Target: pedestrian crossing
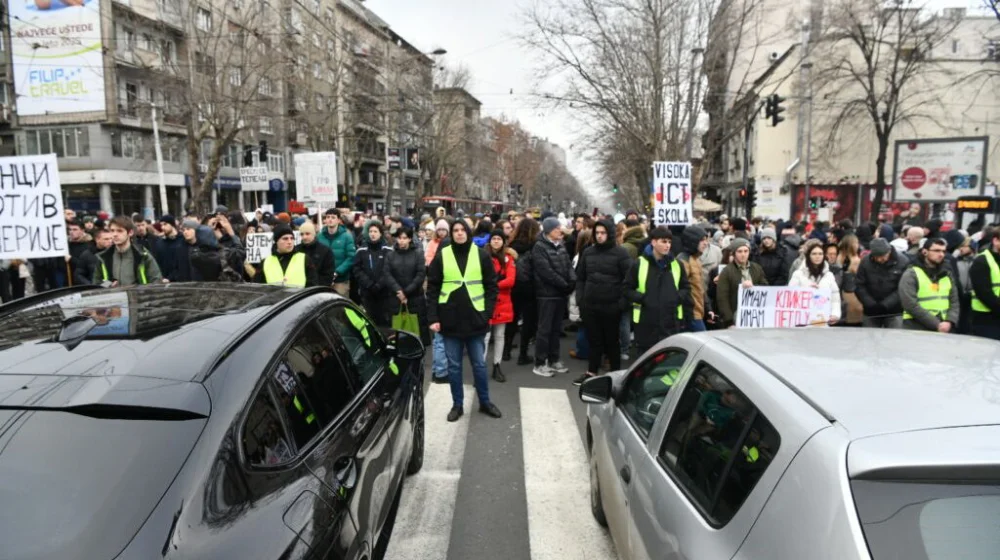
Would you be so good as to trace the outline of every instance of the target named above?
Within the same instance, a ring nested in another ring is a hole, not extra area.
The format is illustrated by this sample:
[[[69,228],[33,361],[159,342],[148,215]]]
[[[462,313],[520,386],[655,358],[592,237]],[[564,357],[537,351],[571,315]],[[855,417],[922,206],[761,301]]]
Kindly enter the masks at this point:
[[[455,423],[447,423],[445,416],[452,403],[449,385],[431,384],[425,396],[426,418],[426,444],[423,470],[405,481],[395,524],[386,555],[387,560],[444,560],[466,555],[455,553],[454,540],[460,540],[464,551],[481,539],[487,542],[489,535],[453,534],[453,526],[463,526],[463,516],[511,514],[526,521],[527,530],[523,531],[514,524],[495,527],[496,531],[504,532],[502,539],[528,541],[528,546],[511,546],[512,551],[530,550],[530,554],[485,549],[480,558],[504,558],[508,560],[617,560],[609,534],[591,516],[589,506],[589,474],[586,453],[566,389],[517,388],[517,407],[507,403],[503,420],[482,420],[493,423],[476,424],[475,406],[466,405],[466,414]],[[523,461],[521,481],[505,481],[479,477],[475,481],[462,480],[463,470],[472,470],[465,455],[466,442],[482,436],[476,432],[484,428],[501,431],[502,438],[522,440]],[[491,503],[481,503],[460,495],[460,488],[475,488],[477,495],[489,495],[490,491],[523,492],[521,512],[490,512]],[[466,386],[466,395],[474,394],[472,386]],[[500,488],[482,488],[491,485],[504,486]]]

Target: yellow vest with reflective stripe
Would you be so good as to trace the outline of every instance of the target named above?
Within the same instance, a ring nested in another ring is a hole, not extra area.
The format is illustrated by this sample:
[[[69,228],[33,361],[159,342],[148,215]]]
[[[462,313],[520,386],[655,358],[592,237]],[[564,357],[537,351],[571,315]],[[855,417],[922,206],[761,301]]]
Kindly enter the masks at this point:
[[[1000,267],[996,261],[991,251],[988,248],[984,253],[986,261],[990,270],[991,285],[994,296],[1000,297]],[[991,310],[976,296],[974,288],[971,304],[971,308],[973,311],[989,313]]]
[[[642,294],[646,294],[646,283],[649,271],[649,263],[647,259],[640,257],[639,260],[638,283],[637,291]],[[670,265],[675,287],[679,294],[680,265],[676,260],[672,260]],[[632,322],[638,324],[640,321],[642,303],[633,303],[633,311]],[[683,320],[683,307],[679,304],[677,307],[677,320]]]
[[[930,278],[922,268],[915,266],[914,269],[918,283],[917,296],[917,302],[919,306],[943,321],[947,316],[950,305],[950,296],[952,285],[950,277],[946,275],[936,284],[932,282]],[[903,319],[912,319],[913,315],[904,310]]]
[[[146,268],[144,263],[141,258],[137,268],[137,280],[140,285],[144,285],[148,283],[146,273]],[[110,281],[110,275],[106,265],[103,259],[98,259],[100,263],[103,281]],[[144,249],[140,255],[143,259],[147,253]]]
[[[351,324],[362,336],[365,346],[371,349],[371,340],[367,324],[364,318],[357,313],[354,309],[346,308],[345,310],[345,314]]]
[[[303,253],[296,253],[292,257],[288,264],[287,269],[283,271],[277,256],[273,255],[269,257],[264,261],[263,268],[265,283],[270,284],[284,285],[290,287],[305,287],[306,283],[306,255]]]
[[[470,247],[464,277],[459,268],[453,250],[453,246],[449,245],[441,251],[442,257],[443,279],[438,303],[443,304],[447,303],[451,293],[463,286],[466,288],[474,309],[480,312],[485,312],[485,290],[483,284],[483,277],[480,260],[478,253],[478,248],[474,245]]]

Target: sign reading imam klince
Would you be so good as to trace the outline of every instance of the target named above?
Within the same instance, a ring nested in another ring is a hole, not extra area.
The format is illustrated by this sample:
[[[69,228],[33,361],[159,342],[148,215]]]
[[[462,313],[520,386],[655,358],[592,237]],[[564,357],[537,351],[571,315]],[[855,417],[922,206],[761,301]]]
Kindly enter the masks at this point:
[[[106,0],[10,0],[9,6],[13,69],[17,111],[22,116],[105,111],[104,65],[101,35],[101,2]]]

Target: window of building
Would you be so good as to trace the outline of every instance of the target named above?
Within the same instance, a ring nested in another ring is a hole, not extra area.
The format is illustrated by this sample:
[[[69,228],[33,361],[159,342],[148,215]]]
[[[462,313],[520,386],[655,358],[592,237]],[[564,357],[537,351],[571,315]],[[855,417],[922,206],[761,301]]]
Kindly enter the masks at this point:
[[[26,131],[26,154],[33,155],[55,153],[57,157],[64,158],[89,157],[89,133],[86,127],[70,127],[68,128],[39,129]]]
[[[772,425],[747,397],[716,369],[701,362],[681,395],[658,454],[659,463],[668,471],[691,500],[714,525],[721,526],[731,520],[779,450],[780,436]]]
[[[259,82],[258,87],[258,93],[261,95],[268,96],[272,95],[272,83],[270,79],[265,77],[262,77]]]
[[[260,117],[259,122],[259,131],[264,134],[273,134],[274,132],[272,120],[270,117]]]
[[[311,38],[313,46],[317,48],[320,48],[322,44],[321,39],[319,33],[315,32],[311,33]]]
[[[312,65],[312,69],[313,77],[317,79],[321,78],[321,71],[322,73],[321,64],[318,62],[313,62]]]
[[[234,142],[229,144],[223,152],[222,161],[222,165],[225,167],[231,167],[238,168],[242,166],[242,146],[238,143]]]
[[[274,154],[269,151],[268,156],[268,170],[272,172],[279,173],[284,173],[285,169],[284,154]]]
[[[955,39],[953,39],[951,43],[951,50],[952,54],[957,54],[959,51],[960,44],[959,40]]]
[[[316,95],[315,93],[315,105],[318,110],[324,110],[325,106],[324,99],[322,95],[317,93]]]
[[[162,64],[166,65],[175,63],[176,58],[176,46],[173,40],[165,39],[160,41],[160,59]]]
[[[229,81],[231,85],[237,87],[242,85],[243,78],[242,77],[242,69],[237,67],[230,69]]]
[[[199,7],[196,14],[196,25],[199,30],[206,31],[210,31],[212,28],[212,15],[209,10]]]
[[[177,137],[167,137],[164,143],[162,152],[165,161],[180,163],[186,146],[186,139]]]
[[[117,157],[135,159],[143,157],[143,136],[140,132],[128,130],[118,130],[111,133],[112,143],[112,156]]]
[[[215,76],[215,64],[214,57],[199,52],[195,52],[195,63],[197,71],[202,74],[209,76]]]
[[[155,42],[152,37],[152,36],[146,33],[140,35],[139,49],[149,51],[154,51]]]
[[[128,27],[123,26],[121,28],[121,36],[119,37],[118,46],[120,51],[133,51],[135,44],[135,31]]]

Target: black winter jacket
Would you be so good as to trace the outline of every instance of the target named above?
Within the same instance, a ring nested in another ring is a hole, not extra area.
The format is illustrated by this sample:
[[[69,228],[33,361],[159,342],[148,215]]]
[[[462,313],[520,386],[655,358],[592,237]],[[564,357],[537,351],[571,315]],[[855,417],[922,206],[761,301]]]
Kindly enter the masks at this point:
[[[300,244],[298,250],[307,256],[307,268],[312,270],[316,277],[319,286],[329,286],[333,284],[334,266],[334,259],[333,252],[324,244],[314,241],[313,243],[307,244]]]
[[[91,244],[85,241],[69,242],[69,253],[71,257],[70,266],[73,278],[73,285],[84,285],[91,284],[98,262]]]
[[[395,314],[399,312],[399,301],[395,294],[399,291],[403,291],[408,301],[407,307],[411,313],[424,314],[426,305],[423,287],[426,274],[424,263],[424,254],[412,244],[405,250],[401,250],[397,245],[392,252],[388,255],[386,280],[389,287],[389,294],[388,299]]]
[[[593,245],[586,248],[579,258],[575,272],[577,282],[576,289],[576,301],[582,312],[589,310],[612,313],[622,311],[625,305],[624,292],[624,281],[632,265],[632,261],[624,247],[617,246],[613,238],[601,245]]]
[[[186,244],[181,234],[178,234],[171,238],[164,237],[160,239],[154,256],[161,270],[163,277],[173,281],[177,281],[177,275],[178,259],[182,251],[185,258],[187,257],[187,250],[182,247]]]
[[[644,294],[638,291],[638,281],[639,261],[633,264],[625,280],[625,297],[629,303],[638,303],[642,305],[640,319],[635,329],[636,344],[640,348],[649,348],[665,338],[680,331],[693,316],[689,282],[683,265],[679,266],[680,276],[679,285],[675,287],[670,264],[674,259],[668,255],[664,258],[666,267],[662,270],[652,255],[644,253],[638,257],[649,262],[649,270],[646,282],[646,290]],[[683,322],[678,321],[676,310],[679,304],[683,307]]]
[[[985,254],[981,253],[974,258],[969,271],[969,279],[973,292],[992,312],[987,313],[972,311],[971,315],[972,319],[982,323],[993,324],[1000,319],[1000,299],[993,293],[990,269],[987,263]],[[994,252],[993,256],[1000,263],[1000,254]]]
[[[452,292],[447,302],[443,304],[438,303],[443,280],[442,250],[438,250],[427,271],[427,289],[426,296],[428,324],[440,323],[441,327],[440,333],[444,336],[462,338],[483,335],[490,330],[489,319],[492,317],[498,294],[496,275],[491,259],[485,251],[473,244],[470,240],[463,244],[452,243],[458,268],[464,273],[469,258],[479,258],[485,295],[485,310],[481,313],[474,309],[466,288],[462,287]]]
[[[778,244],[773,251],[764,251],[762,245],[755,260],[762,268],[770,286],[788,286],[791,269],[797,257],[797,253],[793,252],[786,245]]]
[[[532,276],[536,297],[540,299],[550,299],[565,298],[575,290],[575,276],[568,253],[563,245],[557,246],[543,235],[534,246],[530,255],[532,271]]]
[[[352,270],[355,282],[357,282],[360,293],[365,297],[383,297],[388,290],[388,286],[384,269],[387,256],[393,250],[381,240],[376,246],[366,243],[356,251],[354,264]]]
[[[510,243],[510,248],[516,252],[518,256],[517,263],[518,278],[512,291],[512,298],[534,298],[534,283],[531,279],[532,274],[530,265],[531,253],[536,242],[526,243],[516,240]],[[522,278],[526,278],[530,281],[521,281]]]
[[[864,314],[868,316],[874,316],[897,315],[902,313],[902,306],[898,291],[899,283],[902,275],[910,264],[910,259],[896,251],[892,250],[886,263],[880,264],[873,261],[870,254],[865,256],[862,260],[855,278],[855,293],[864,308]]]

